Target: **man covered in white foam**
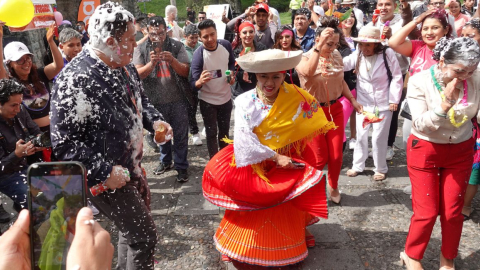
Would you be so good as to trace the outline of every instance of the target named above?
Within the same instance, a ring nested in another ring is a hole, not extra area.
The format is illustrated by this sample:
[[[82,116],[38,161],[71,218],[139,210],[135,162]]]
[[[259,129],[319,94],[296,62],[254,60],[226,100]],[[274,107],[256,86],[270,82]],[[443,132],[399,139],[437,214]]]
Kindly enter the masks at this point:
[[[82,162],[87,167],[88,196],[97,208],[111,219],[119,229],[118,260],[118,269],[154,269],[153,255],[157,239],[156,227],[150,212],[150,193],[145,174],[141,166],[143,151],[143,128],[153,132],[159,125],[164,125],[167,130],[167,138],[171,137],[172,131],[170,125],[162,121],[162,117],[149,102],[144,93],[143,85],[135,68],[131,63],[134,48],[136,47],[134,21],[132,14],[119,5],[108,1],[96,9],[90,20],[89,34],[90,40],[85,47],[60,74],[55,83],[52,94],[51,119],[53,152],[59,160]],[[90,190],[94,190],[97,195],[93,196]]]

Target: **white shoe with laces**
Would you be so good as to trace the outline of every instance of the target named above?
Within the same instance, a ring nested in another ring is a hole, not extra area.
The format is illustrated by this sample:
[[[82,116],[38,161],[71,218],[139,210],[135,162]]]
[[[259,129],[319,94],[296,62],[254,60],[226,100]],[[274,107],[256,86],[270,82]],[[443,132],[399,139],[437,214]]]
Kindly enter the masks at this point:
[[[194,134],[193,133],[192,138],[193,145],[195,145],[199,146],[203,144],[202,140],[201,139],[200,134],[196,133],[198,134]]]
[[[394,151],[392,147],[388,146],[387,149],[386,160],[388,161],[392,160],[394,155]]]
[[[349,148],[350,150],[354,150],[356,144],[356,140],[357,139],[353,138],[349,140]]]

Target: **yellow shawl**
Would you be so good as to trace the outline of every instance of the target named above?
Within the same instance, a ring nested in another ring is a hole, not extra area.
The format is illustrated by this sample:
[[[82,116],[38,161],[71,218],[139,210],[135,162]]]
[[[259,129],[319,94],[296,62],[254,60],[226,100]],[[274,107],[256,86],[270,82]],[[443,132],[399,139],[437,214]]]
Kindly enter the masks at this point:
[[[284,83],[280,88],[278,96],[268,114],[261,124],[252,130],[257,136],[261,143],[280,154],[289,156],[293,147],[298,155],[303,151],[307,143],[317,135],[326,133],[331,129],[335,129],[336,127],[333,121],[328,121],[317,100],[310,94],[304,90],[287,83]],[[268,179],[265,177],[262,164],[256,164],[251,166],[260,177],[268,182]],[[310,106],[309,112],[302,110],[302,106],[305,101],[305,98]]]

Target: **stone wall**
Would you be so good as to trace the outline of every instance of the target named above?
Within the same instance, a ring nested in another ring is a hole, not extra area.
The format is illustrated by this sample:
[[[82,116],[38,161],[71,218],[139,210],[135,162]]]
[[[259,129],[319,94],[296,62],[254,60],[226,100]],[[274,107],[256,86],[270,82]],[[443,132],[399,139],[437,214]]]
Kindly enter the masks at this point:
[[[46,50],[44,44],[44,37],[46,34],[46,29],[40,29],[36,30],[22,32],[18,32],[12,33],[8,31],[4,31],[4,35],[3,46],[7,45],[10,41],[19,41],[25,44],[29,49],[32,54],[34,54],[34,61],[37,67],[43,67],[43,58],[46,53]]]

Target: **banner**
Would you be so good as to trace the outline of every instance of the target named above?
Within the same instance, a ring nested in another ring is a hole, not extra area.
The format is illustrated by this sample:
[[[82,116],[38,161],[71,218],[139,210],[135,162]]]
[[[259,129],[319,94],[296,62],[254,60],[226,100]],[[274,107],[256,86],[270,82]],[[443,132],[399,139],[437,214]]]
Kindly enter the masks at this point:
[[[9,28],[11,32],[19,32],[49,27],[55,21],[52,4],[53,5],[57,4],[55,0],[31,0],[34,5],[34,16],[32,20],[29,24],[25,26],[20,28],[16,28],[10,27]]]
[[[78,13],[78,17],[77,21],[83,21],[87,26],[90,18],[93,14],[95,10],[100,4],[100,0],[83,0],[80,4]]]
[[[229,4],[222,4],[220,5],[210,5],[204,6],[204,12],[206,12],[206,17],[207,19],[211,19],[215,22],[217,31],[217,37],[220,38],[224,39],[225,37],[226,28],[226,24],[222,22],[222,18],[224,11],[227,18],[229,17],[229,13],[231,13],[231,9]]]

